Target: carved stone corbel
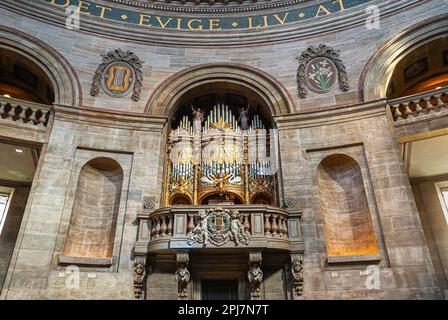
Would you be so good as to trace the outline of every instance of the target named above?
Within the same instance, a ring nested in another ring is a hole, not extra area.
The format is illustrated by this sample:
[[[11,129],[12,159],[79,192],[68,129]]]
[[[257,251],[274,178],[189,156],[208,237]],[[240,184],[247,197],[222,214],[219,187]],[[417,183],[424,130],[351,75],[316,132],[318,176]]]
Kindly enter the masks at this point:
[[[293,279],[294,289],[295,293],[300,297],[303,293],[304,274],[303,263],[303,255],[298,253],[292,253],[291,256],[291,271]]]
[[[249,252],[249,266],[250,268],[248,272],[248,279],[250,284],[251,294],[251,300],[261,300],[260,286],[263,280],[263,273],[260,267],[261,267],[262,257],[261,252]]]
[[[133,270],[134,295],[136,299],[141,299],[144,297],[145,283],[145,279],[147,275],[147,268],[146,264],[147,258],[146,256],[137,256],[134,261]]]
[[[190,273],[188,270],[189,257],[188,253],[177,253],[176,256],[176,262],[177,270],[175,274],[176,279],[178,286],[178,299],[181,300],[188,300],[187,287],[190,280]]]

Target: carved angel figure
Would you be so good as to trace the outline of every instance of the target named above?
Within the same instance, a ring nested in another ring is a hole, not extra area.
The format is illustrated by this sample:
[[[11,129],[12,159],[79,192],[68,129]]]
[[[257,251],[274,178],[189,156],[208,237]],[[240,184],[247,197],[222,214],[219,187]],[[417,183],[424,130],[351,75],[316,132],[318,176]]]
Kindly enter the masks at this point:
[[[299,297],[303,294],[304,271],[303,268],[303,261],[301,256],[299,259],[293,262],[291,267],[292,275],[294,279],[294,289]]]
[[[230,214],[231,216],[231,220],[230,229],[233,240],[237,246],[239,241],[240,242],[247,245],[248,243],[249,238],[244,229],[244,227],[241,222],[239,216],[240,218],[239,212],[236,210],[231,210]]]
[[[204,115],[204,114],[200,108],[195,109],[192,105],[190,106],[193,112],[194,117],[193,120],[193,131],[196,132],[200,132],[202,127],[202,123]]]
[[[206,220],[207,215],[205,211],[206,210],[200,210],[196,215],[198,218],[199,222],[195,227],[192,232],[193,232],[193,236],[191,238],[188,242],[190,244],[194,242],[201,243],[205,245],[208,241],[208,233],[207,218]]]
[[[139,258],[137,258],[134,263],[133,270],[134,290],[134,294],[137,299],[138,299],[142,296],[143,292],[143,283],[146,271],[145,268],[145,259]]]
[[[260,286],[263,279],[263,273],[259,266],[254,266],[252,267],[251,267],[248,273],[248,277],[251,289],[251,293],[253,297],[259,297],[260,295]]]
[[[246,109],[242,108],[238,121],[240,122],[241,129],[244,130],[248,130],[250,125],[249,116],[249,111],[250,107],[249,105]]]
[[[187,287],[188,283],[190,280],[190,274],[186,266],[182,266],[177,269],[175,276],[178,284],[178,293],[180,297],[183,297],[187,295]]]

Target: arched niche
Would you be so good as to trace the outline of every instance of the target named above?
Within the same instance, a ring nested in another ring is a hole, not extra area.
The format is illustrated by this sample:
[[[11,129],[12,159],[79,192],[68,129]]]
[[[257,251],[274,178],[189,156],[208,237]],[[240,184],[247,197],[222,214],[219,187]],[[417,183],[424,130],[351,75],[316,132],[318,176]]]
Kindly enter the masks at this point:
[[[205,205],[212,204],[216,202],[220,202],[231,201],[231,203],[236,204],[242,204],[245,202],[244,201],[241,197],[241,196],[234,193],[229,193],[225,195],[224,195],[217,193],[210,193],[212,194],[208,194],[202,198],[199,202],[201,205]]]
[[[78,106],[82,104],[81,97],[82,96],[80,83],[72,66],[55,50],[40,40],[19,31],[4,26],[0,26],[0,51],[7,52],[11,55],[16,56],[16,60],[26,61],[25,66],[21,64],[22,67],[31,74],[37,75],[44,81],[42,82],[51,87],[49,97],[45,97],[42,102],[51,104],[53,103],[66,106]],[[2,58],[8,58],[7,56]]]
[[[268,205],[272,205],[272,197],[269,195],[265,193],[258,193],[251,197],[251,204]]]
[[[171,206],[186,205],[191,205],[192,203],[191,198],[183,194],[176,194],[171,197],[170,204]]]
[[[376,254],[378,253],[378,247],[370,216],[370,212],[363,181],[361,169],[358,163],[352,158],[346,155],[339,154],[329,156],[322,160],[318,167],[317,171],[320,206],[324,219],[324,230],[327,252],[327,256],[331,257]]]
[[[115,160],[108,158],[96,158],[86,163],[81,170],[78,181],[76,191],[69,227],[63,251],[63,256],[70,257],[111,259],[113,255],[114,243],[117,220],[119,209],[121,192],[123,181],[123,171],[121,167]]]
[[[419,48],[432,42],[445,38],[448,32],[448,25],[446,24],[447,14],[443,14],[415,25],[405,30],[382,45],[369,60],[364,68],[359,81],[359,96],[362,101],[371,101],[386,98],[389,90],[390,91],[391,80],[397,66]]]

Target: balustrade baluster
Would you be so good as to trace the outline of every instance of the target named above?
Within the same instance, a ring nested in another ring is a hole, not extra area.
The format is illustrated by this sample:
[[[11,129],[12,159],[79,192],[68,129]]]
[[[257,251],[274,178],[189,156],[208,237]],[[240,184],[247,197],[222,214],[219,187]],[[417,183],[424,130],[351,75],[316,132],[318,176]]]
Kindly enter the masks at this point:
[[[283,221],[284,223],[283,232],[284,230],[284,236],[287,237],[288,237],[288,227],[287,218],[285,217]]]
[[[244,230],[249,233],[250,233],[251,229],[251,227],[249,221],[249,214],[245,214],[244,217]]]
[[[434,112],[434,107],[428,99],[424,98],[421,99],[425,101],[426,108],[424,109],[426,110],[428,114]]]
[[[161,216],[161,218],[160,218],[162,222],[161,224],[160,231],[160,236],[162,237],[166,236],[167,226],[165,217],[166,218],[165,216]]]
[[[399,106],[393,106],[394,110],[394,116],[395,120],[403,120],[403,116],[400,110],[399,111]]]
[[[9,117],[13,120],[15,120],[16,111],[15,107],[11,105],[11,107],[8,113],[7,117]]]
[[[195,226],[194,219],[194,215],[192,214],[188,214],[188,220],[187,231],[187,235],[191,235]]]
[[[265,226],[264,224],[265,235],[267,236],[271,235],[271,229],[270,216],[272,215],[268,214],[265,214]]]
[[[421,107],[420,103],[414,103],[413,101],[414,106],[415,104],[415,109],[416,115],[418,115],[423,112],[423,108]]]
[[[275,236],[273,237],[278,236],[278,225],[277,223],[278,215],[274,214],[272,216],[272,235]]]
[[[159,238],[160,234],[161,225],[160,222],[160,218],[158,218],[154,219],[156,220],[155,238]]]
[[[36,124],[34,125],[38,124],[38,119],[36,117],[36,111],[31,109],[32,112],[31,113],[29,117],[28,118],[29,121],[33,123],[31,124]]]
[[[405,115],[406,120],[408,118],[413,117],[413,113],[409,105],[410,104],[406,104],[405,111],[404,113]]]
[[[173,223],[172,219],[173,220],[171,216],[167,216],[168,222],[167,228],[167,232],[168,236],[172,236],[173,227]]]
[[[19,123],[25,123],[27,122],[26,115],[27,109],[23,108],[21,108],[21,112],[19,113],[18,120]]]
[[[443,93],[440,97],[441,103],[442,103],[442,107],[448,109],[448,95],[447,93]]]
[[[154,238],[156,234],[156,224],[157,224],[155,219],[151,219],[151,238]]]
[[[2,118],[4,117],[2,117],[5,112],[5,106],[7,105],[0,103],[0,119]]]

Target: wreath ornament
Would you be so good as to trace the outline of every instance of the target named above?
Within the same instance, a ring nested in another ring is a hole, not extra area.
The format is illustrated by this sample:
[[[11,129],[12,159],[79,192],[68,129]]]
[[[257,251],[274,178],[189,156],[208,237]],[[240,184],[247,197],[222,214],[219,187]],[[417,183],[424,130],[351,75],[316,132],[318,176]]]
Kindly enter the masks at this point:
[[[115,65],[119,68],[130,68],[132,72],[129,78],[130,84],[129,83],[130,91],[132,88],[132,95],[131,99],[136,102],[140,100],[141,89],[143,82],[142,64],[145,62],[140,61],[137,55],[130,51],[124,51],[119,49],[108,52],[106,55],[102,55],[102,62],[95,72],[90,92],[91,96],[98,96],[101,86],[108,95],[115,97],[121,97],[128,94],[128,90],[120,94],[110,91],[104,83],[104,79],[108,70]]]
[[[297,80],[299,96],[301,99],[305,99],[308,94],[308,89],[318,94],[330,92],[338,80],[340,89],[344,92],[349,91],[349,84],[346,69],[339,56],[339,52],[328,46],[322,44],[318,47],[310,46],[307,50],[301,53],[299,57],[296,58],[299,62],[297,74]]]

